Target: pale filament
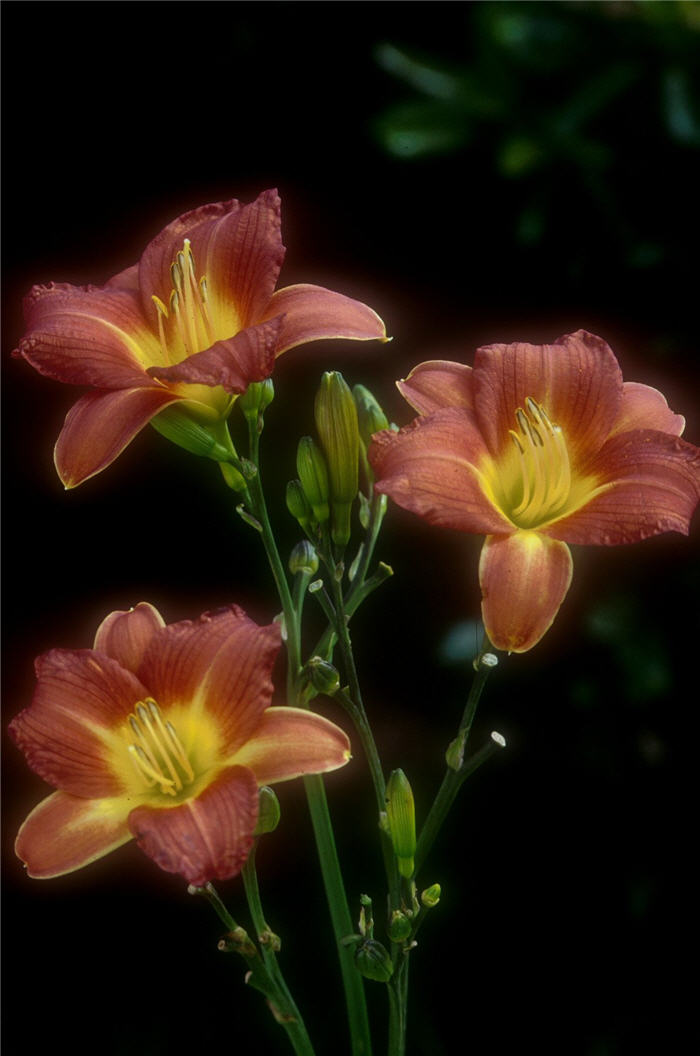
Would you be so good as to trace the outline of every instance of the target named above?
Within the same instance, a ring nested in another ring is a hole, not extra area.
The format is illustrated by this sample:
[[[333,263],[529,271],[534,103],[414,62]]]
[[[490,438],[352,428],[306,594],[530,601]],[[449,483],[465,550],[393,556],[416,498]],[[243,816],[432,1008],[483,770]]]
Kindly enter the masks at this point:
[[[151,698],[137,704],[132,715],[128,719],[127,736],[131,742],[127,747],[138,774],[149,788],[158,785],[161,792],[175,796],[184,786],[194,780],[195,775],[184,748],[172,724],[168,721],[164,722],[158,705]]]
[[[519,407],[514,414],[520,431],[509,430],[517,454],[522,487],[519,503],[512,509],[512,516],[525,526],[530,527],[547,520],[561,510],[569,497],[571,486],[571,473],[568,452],[561,428],[552,423],[544,408],[529,396],[525,401],[526,411]]]
[[[172,286],[167,306],[158,296],[152,294],[152,300],[156,308],[160,342],[167,361],[173,361],[177,359],[169,345],[166,325],[170,320],[181,341],[186,357],[209,347],[216,342],[208,301],[208,286],[206,275],[197,280],[195,263],[189,239],[185,239],[182,250],[178,251],[170,267]]]

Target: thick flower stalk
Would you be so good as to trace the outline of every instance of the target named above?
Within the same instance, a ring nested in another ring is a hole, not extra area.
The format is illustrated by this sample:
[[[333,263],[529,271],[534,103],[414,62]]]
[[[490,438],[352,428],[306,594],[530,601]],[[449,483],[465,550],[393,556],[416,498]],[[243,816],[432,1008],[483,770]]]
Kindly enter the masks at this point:
[[[162,869],[180,874],[196,886],[238,874],[251,847],[258,817],[259,786],[338,768],[350,759],[348,738],[334,723],[303,709],[270,706],[273,689],[271,673],[280,645],[279,625],[259,627],[235,606],[167,627],[154,607],[142,602],[131,611],[111,613],[98,628],[93,649],[51,651],[36,660],[38,686],[32,704],[13,720],[9,730],[34,770],[57,789],[28,815],[17,837],[16,850],[32,877],[47,878],[73,871],[101,857],[133,838]]]
[[[680,439],[685,420],[670,410],[662,394],[649,386],[624,381],[615,355],[602,339],[581,330],[549,345],[499,344],[477,349],[473,368],[456,362],[436,361],[421,363],[397,386],[421,417],[398,432],[377,433],[370,452],[378,490],[431,523],[456,530],[486,535],[479,566],[483,618],[488,636],[496,648],[520,653],[535,645],[551,625],[571,583],[572,559],[568,544],[614,545],[633,542],[670,530],[688,534],[690,519],[700,497],[700,450]]]
[[[101,288],[54,284],[33,287],[25,301],[26,332],[16,351],[41,373],[62,382],[91,388],[70,410],[54,450],[57,472],[67,488],[81,483],[108,466],[147,423],[175,404],[198,426],[214,429],[227,417],[236,394],[271,374],[276,356],[298,345],[318,338],[387,339],[381,319],[367,305],[321,287],[301,283],[274,291],[285,253],[281,240],[280,201],[276,191],[268,190],[247,206],[233,200],[203,206],[177,218],[147,245],[138,264],[123,271]],[[180,415],[176,423],[178,435],[184,433]]]

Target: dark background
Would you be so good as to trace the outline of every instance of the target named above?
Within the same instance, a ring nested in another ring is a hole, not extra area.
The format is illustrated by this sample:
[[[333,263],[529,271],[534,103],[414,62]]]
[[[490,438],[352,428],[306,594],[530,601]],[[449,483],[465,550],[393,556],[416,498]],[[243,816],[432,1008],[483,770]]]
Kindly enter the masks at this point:
[[[9,355],[22,333],[21,297],[34,281],[102,282],[136,260],[148,240],[181,211],[232,196],[248,202],[269,185],[280,187],[287,258],[280,283],[315,282],[363,299],[381,313],[394,340],[387,346],[327,342],[292,352],[279,363],[263,446],[273,508],[286,551],[298,538],[281,499],[298,437],[312,429],[312,398],[322,370],[335,368],[372,388],[399,425],[412,416],[392,385],[420,360],[444,356],[469,362],[479,344],[514,339],[542,342],[584,326],[612,344],[627,378],[658,385],[687,420],[686,439],[700,441],[696,378],[700,8],[697,3],[8,3],[3,6],[5,58],[4,244],[5,722],[32,698],[32,658],[51,647],[87,647],[104,614],[149,599],[170,622],[234,600],[264,623],[278,610],[255,535],[237,519],[214,464],[200,462],[146,429],[109,470],[68,494],[52,469],[51,447],[77,392],[42,378]],[[486,693],[473,736],[476,747],[496,728],[510,745],[465,787],[422,880],[442,882],[444,895],[412,956],[410,1056],[523,1051],[591,1056],[687,1051],[697,1039],[686,958],[697,959],[696,897],[688,879],[697,808],[693,737],[697,732],[697,544],[669,534],[629,548],[575,548],[575,581],[553,629],[532,653],[503,660]],[[243,987],[243,963],[216,950],[221,927],[207,905],[187,896],[179,879],[163,874],[131,844],[77,874],[45,883],[27,879],[11,851],[14,834],[29,809],[48,791],[5,737],[5,1039],[7,1050],[152,1055],[255,1046],[264,1053],[286,1047],[257,994]],[[426,814],[466,697],[478,602],[478,539],[435,530],[392,508],[377,552],[397,573],[364,610],[353,631],[369,710],[387,771],[401,764],[414,784],[419,820]],[[283,937],[282,961],[321,1053],[345,1052],[342,1005],[300,782],[279,786],[283,825],[259,847],[259,870],[269,922]],[[359,751],[351,765],[327,780],[354,913],[361,892],[371,893],[381,917],[382,887],[367,776]],[[247,921],[241,883],[219,885],[234,915]],[[382,1052],[384,993],[368,984]]]

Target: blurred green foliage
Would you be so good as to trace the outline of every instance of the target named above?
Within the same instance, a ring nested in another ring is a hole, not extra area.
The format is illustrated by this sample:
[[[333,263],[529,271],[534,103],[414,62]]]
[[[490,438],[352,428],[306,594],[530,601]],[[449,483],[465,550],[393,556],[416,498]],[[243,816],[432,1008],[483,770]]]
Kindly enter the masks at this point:
[[[502,209],[512,209],[515,238],[522,246],[539,247],[549,237],[568,235],[566,251],[584,265],[614,241],[623,265],[641,270],[663,265],[673,248],[664,237],[664,222],[652,223],[648,214],[663,212],[663,204],[649,200],[649,186],[667,194],[677,181],[667,172],[670,160],[682,185],[684,169],[700,147],[700,108],[697,101],[700,64],[700,4],[681,0],[635,2],[517,3],[508,0],[466,5],[464,39],[450,41],[451,55],[426,54],[387,40],[375,48],[376,63],[402,85],[402,95],[375,117],[374,137],[389,155],[406,163],[446,162],[464,169],[466,185],[475,166],[488,170],[502,191]]]

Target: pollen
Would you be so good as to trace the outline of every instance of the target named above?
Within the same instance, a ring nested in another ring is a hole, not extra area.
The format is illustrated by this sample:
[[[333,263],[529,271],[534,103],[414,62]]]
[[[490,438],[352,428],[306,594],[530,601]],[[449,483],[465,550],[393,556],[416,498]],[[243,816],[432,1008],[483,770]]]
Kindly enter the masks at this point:
[[[198,278],[190,240],[186,238],[183,243],[183,248],[177,252],[170,266],[170,275],[172,286],[167,305],[156,295],[151,296],[156,309],[159,339],[167,362],[174,364],[195,353],[210,347],[215,341],[209,301],[208,283],[205,274]]]
[[[182,743],[172,723],[164,719],[156,702],[149,698],[137,704],[132,714],[128,718],[124,730],[128,744],[127,749],[137,773],[147,787],[173,797],[194,780],[195,775]]]
[[[558,516],[566,507],[571,491],[571,468],[566,442],[561,428],[551,421],[544,408],[529,396],[525,401],[525,408],[517,408],[515,415],[518,430],[509,430],[515,453],[515,472],[511,475],[512,483],[509,517],[522,528],[535,528]]]

